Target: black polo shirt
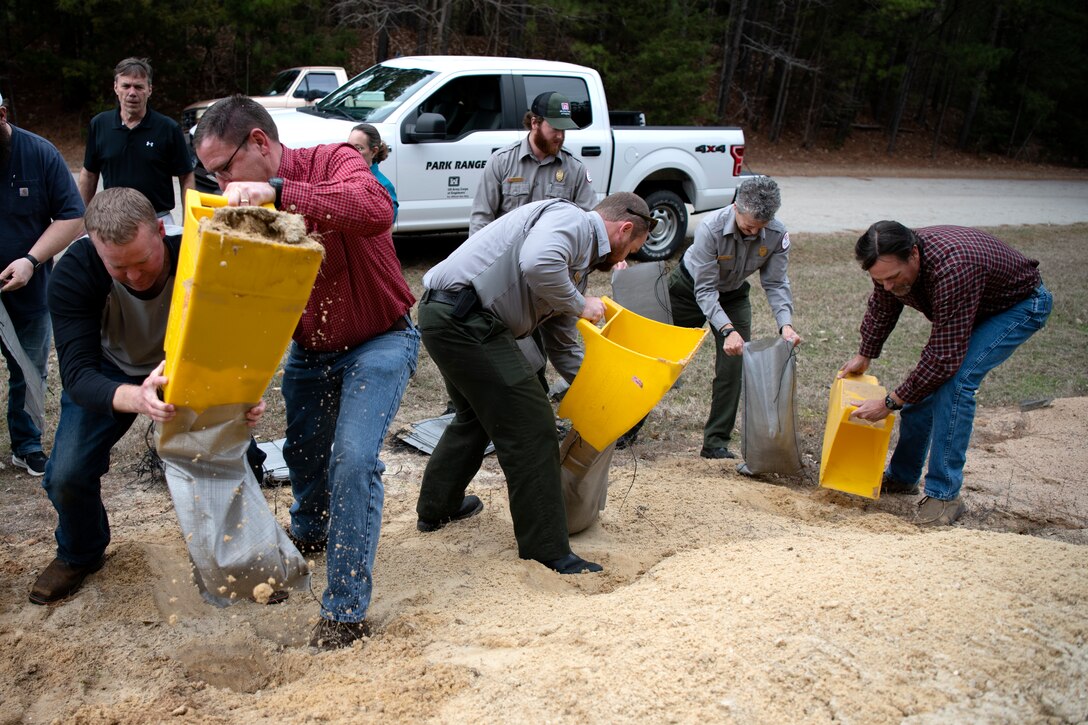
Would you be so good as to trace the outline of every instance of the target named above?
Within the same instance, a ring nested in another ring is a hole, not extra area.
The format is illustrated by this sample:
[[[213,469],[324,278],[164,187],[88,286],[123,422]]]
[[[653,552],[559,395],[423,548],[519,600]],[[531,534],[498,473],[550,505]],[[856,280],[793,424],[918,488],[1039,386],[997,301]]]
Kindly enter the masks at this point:
[[[90,172],[103,175],[103,188],[128,187],[139,189],[150,201],[158,214],[174,208],[174,190],[173,177],[187,174],[193,171],[194,165],[179,124],[149,107],[145,116],[135,128],[130,129],[122,122],[119,109],[103,112],[91,120],[83,167]]]

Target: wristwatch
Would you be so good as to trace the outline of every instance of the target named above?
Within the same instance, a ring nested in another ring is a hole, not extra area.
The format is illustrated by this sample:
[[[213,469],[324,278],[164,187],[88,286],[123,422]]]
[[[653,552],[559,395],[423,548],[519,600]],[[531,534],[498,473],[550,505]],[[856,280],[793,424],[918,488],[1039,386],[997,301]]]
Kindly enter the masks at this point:
[[[40,267],[42,263],[35,257],[32,254],[28,253],[22,257],[32,263],[34,272]]]
[[[274,189],[275,195],[275,199],[274,204],[277,209],[281,209],[282,194],[284,182],[284,179],[280,177],[273,177],[268,180],[268,184]]]
[[[732,333],[736,331],[732,323],[728,323],[718,330],[724,337],[728,337]]]
[[[884,398],[884,404],[886,408],[892,411],[898,411],[903,409],[903,404],[896,403],[889,394]]]

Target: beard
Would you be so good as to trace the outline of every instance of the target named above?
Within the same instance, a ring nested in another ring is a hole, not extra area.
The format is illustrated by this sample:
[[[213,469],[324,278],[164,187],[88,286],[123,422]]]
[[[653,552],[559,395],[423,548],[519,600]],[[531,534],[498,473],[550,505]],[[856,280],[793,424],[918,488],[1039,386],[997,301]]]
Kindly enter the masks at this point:
[[[563,140],[550,141],[538,127],[532,131],[532,142],[534,146],[547,154],[551,156],[557,156],[562,146]]]
[[[0,167],[6,167],[11,157],[12,145],[12,132],[9,124],[0,128]]]

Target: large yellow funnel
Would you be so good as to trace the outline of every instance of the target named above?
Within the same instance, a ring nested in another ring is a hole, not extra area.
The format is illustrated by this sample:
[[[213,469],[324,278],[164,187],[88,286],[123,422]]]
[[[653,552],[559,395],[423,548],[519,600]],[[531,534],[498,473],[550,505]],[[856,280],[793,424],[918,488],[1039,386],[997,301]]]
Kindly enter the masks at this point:
[[[581,368],[559,407],[559,416],[568,417],[585,442],[602,451],[639,421],[662,399],[691,359],[707,334],[707,330],[678,327],[650,320],[623,308],[608,297],[604,297],[606,323],[600,329],[582,318],[577,323],[585,344],[585,355]]]
[[[246,207],[216,210],[227,205],[225,198],[189,190],[185,200],[183,236],[165,340],[167,384],[164,391],[164,401],[202,411],[214,405],[258,402],[276,370],[306,304],[323,257],[323,247],[306,237],[301,217],[265,208]]]
[[[819,482],[822,486],[874,499],[879,498],[883,471],[895,418],[894,412],[877,423],[850,417],[857,403],[869,399],[884,399],[886,392],[875,376],[861,375],[836,379],[831,388],[824,438]]]

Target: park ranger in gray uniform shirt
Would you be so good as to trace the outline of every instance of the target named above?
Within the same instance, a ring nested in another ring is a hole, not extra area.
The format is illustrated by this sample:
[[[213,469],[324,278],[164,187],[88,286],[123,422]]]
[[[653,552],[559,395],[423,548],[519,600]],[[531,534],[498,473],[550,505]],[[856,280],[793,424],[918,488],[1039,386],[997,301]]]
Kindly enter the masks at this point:
[[[591,270],[607,270],[641,247],[649,232],[649,208],[636,194],[624,192],[609,196],[590,213],[563,199],[530,203],[506,215],[473,236],[424,276],[425,291],[419,306],[419,325],[424,345],[443,376],[457,414],[440,439],[424,473],[417,508],[419,530],[427,532],[482,511],[481,499],[464,492],[479,468],[489,440],[493,441],[506,479],[519,554],[566,575],[602,569],[571,552],[560,483],[560,461],[551,405],[515,341],[541,329],[548,356],[565,380],[573,380],[583,357],[577,340],[576,321],[580,317],[596,322],[605,314],[600,298],[584,296]]]
[[[704,431],[704,442],[700,455],[706,458],[734,458],[727,446],[735,423],[741,385],[743,343],[751,338],[751,310],[747,277],[759,270],[761,283],[783,338],[796,345],[802,341],[792,326],[793,302],[787,273],[790,239],[783,224],[774,218],[782,202],[778,184],[768,177],[751,177],[740,185],[735,203],[705,218],[697,230],[694,242],[670,277],[669,288],[674,324],[687,327],[701,327],[707,320],[716,339],[716,360],[710,413]]]
[[[572,119],[570,101],[560,93],[548,92],[538,95],[524,119],[524,125],[530,132],[525,138],[492,154],[486,164],[483,177],[476,191],[470,219],[469,236],[473,235],[493,220],[529,202],[550,198],[568,199],[587,211],[594,207],[597,199],[587,170],[581,162],[562,147],[566,131],[579,128]]]

